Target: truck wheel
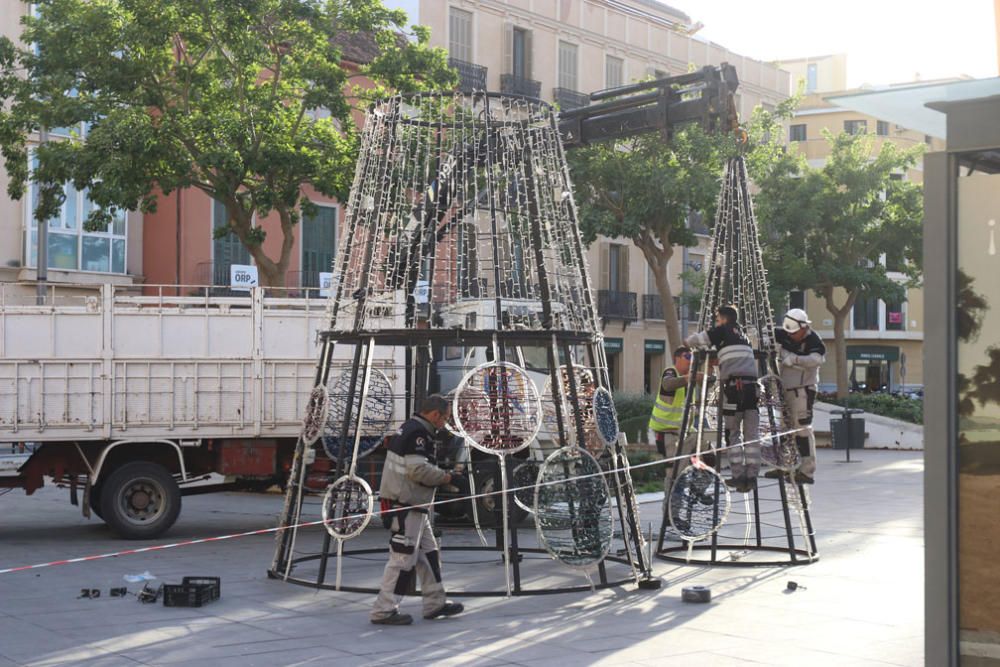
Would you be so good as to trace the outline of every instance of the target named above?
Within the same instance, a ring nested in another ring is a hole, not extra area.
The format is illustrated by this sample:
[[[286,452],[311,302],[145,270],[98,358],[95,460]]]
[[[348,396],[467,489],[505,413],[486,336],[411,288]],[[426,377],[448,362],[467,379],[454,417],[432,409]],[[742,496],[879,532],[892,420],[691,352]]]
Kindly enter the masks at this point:
[[[101,483],[100,504],[102,518],[117,535],[126,539],[149,539],[157,537],[171,527],[178,517],[181,507],[181,493],[172,475],[162,465],[146,462],[129,462],[116,469]]]
[[[498,517],[502,501],[499,494],[486,495],[475,500],[478,504],[477,508],[479,521],[482,527],[495,527],[498,522]],[[476,494],[494,494],[498,486],[491,472],[478,473],[475,480],[477,488]],[[508,509],[513,523],[518,524],[524,521],[528,513],[510,499]],[[478,476],[483,473],[483,477]]]

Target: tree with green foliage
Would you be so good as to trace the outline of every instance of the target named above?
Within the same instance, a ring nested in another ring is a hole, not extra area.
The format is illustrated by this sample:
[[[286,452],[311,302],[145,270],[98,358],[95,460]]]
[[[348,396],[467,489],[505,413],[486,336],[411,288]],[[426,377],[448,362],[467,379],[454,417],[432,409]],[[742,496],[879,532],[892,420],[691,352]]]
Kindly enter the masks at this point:
[[[904,151],[888,141],[875,153],[873,135],[825,134],[832,151],[822,168],[809,167],[802,156],[790,153],[757,179],[761,192],[756,200],[768,275],[771,285],[786,292],[793,289],[810,290],[822,299],[833,319],[836,356],[837,395],[842,398],[848,393],[845,323],[860,296],[895,302],[904,301],[907,287],[918,285],[922,264],[922,226],[923,210],[921,186],[893,176],[905,173],[918,160],[923,146]],[[891,268],[904,276],[890,276],[882,255],[887,256]]]
[[[662,306],[668,340],[671,350],[682,344],[681,332],[667,271],[668,264],[677,248],[695,246],[698,239],[688,223],[691,212],[701,212],[706,220],[712,220],[725,162],[738,151],[746,151],[749,171],[765,170],[783,154],[780,142],[782,118],[789,116],[798,99],[786,100],[774,113],[757,108],[748,127],[749,145],[739,145],[734,134],[708,134],[695,125],[678,128],[667,142],[657,134],[642,135],[617,143],[600,143],[571,151],[568,155],[580,207],[580,226],[585,242],[590,244],[600,235],[631,240],[640,250],[653,276]]]
[[[264,285],[283,285],[301,212],[311,206],[301,193],[306,183],[324,195],[344,199],[351,185],[358,141],[351,108],[367,95],[452,85],[455,79],[443,50],[428,47],[429,30],[416,26],[404,37],[405,11],[387,9],[377,0],[37,0],[32,16],[25,18],[20,42],[0,39],[0,147],[10,179],[8,189],[13,198],[23,197],[29,179],[38,185],[36,219],[47,220],[58,213],[66,181],[85,189],[96,206],[84,225],[88,231],[106,230],[117,210],[155,211],[157,194],[192,187],[224,204],[229,222],[219,232],[236,236],[256,261]],[[49,142],[35,151],[36,166],[29,169],[29,135],[44,127],[77,127],[86,124],[86,136]],[[279,218],[282,237],[278,256],[268,256],[262,246],[266,232],[253,221],[273,213]],[[344,47],[361,43],[373,47],[370,62],[348,63]],[[362,77],[375,83],[375,88],[360,86]]]

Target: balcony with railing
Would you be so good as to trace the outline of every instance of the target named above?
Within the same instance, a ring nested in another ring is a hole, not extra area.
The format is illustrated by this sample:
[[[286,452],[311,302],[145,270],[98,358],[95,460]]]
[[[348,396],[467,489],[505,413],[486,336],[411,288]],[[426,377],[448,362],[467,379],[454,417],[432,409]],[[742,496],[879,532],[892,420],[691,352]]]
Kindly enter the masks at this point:
[[[637,294],[633,292],[623,292],[607,290],[598,290],[598,313],[601,318],[621,320],[626,323],[638,320]]]
[[[501,92],[507,94],[522,95],[536,98],[540,97],[541,89],[541,82],[511,74],[501,74]]]
[[[662,306],[662,301],[658,294],[644,294],[642,298],[643,312],[643,319],[648,320],[664,320],[664,310]]]
[[[458,90],[461,92],[485,91],[487,86],[487,67],[454,58],[449,58],[449,66],[457,70],[459,78]]]
[[[553,99],[559,106],[562,111],[567,111],[572,109],[584,107],[589,105],[590,101],[589,95],[570,89],[557,87],[553,89]]]

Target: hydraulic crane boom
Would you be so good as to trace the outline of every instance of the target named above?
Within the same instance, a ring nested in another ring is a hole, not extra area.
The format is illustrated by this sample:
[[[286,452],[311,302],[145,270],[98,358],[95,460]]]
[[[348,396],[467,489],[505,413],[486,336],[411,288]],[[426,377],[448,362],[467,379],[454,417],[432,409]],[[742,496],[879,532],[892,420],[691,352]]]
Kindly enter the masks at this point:
[[[733,94],[740,84],[735,68],[726,62],[719,66],[707,66],[691,73],[622,86],[593,93],[589,97],[598,104],[561,112],[559,128],[564,144],[567,148],[600,141],[613,140],[657,130],[668,137],[678,125],[697,122],[708,131],[724,131],[737,129],[738,121]]]

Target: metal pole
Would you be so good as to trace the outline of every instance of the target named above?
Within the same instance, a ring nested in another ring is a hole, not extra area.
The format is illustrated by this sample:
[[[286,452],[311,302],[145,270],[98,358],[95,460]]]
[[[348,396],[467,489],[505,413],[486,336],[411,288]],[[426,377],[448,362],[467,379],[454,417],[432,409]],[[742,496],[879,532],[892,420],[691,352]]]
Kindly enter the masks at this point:
[[[36,279],[36,305],[44,305],[46,300],[48,250],[47,246],[48,236],[48,226],[47,221],[37,219],[37,246]],[[47,144],[49,135],[47,127],[43,126],[39,128],[39,149]],[[33,210],[32,215],[38,215]]]

